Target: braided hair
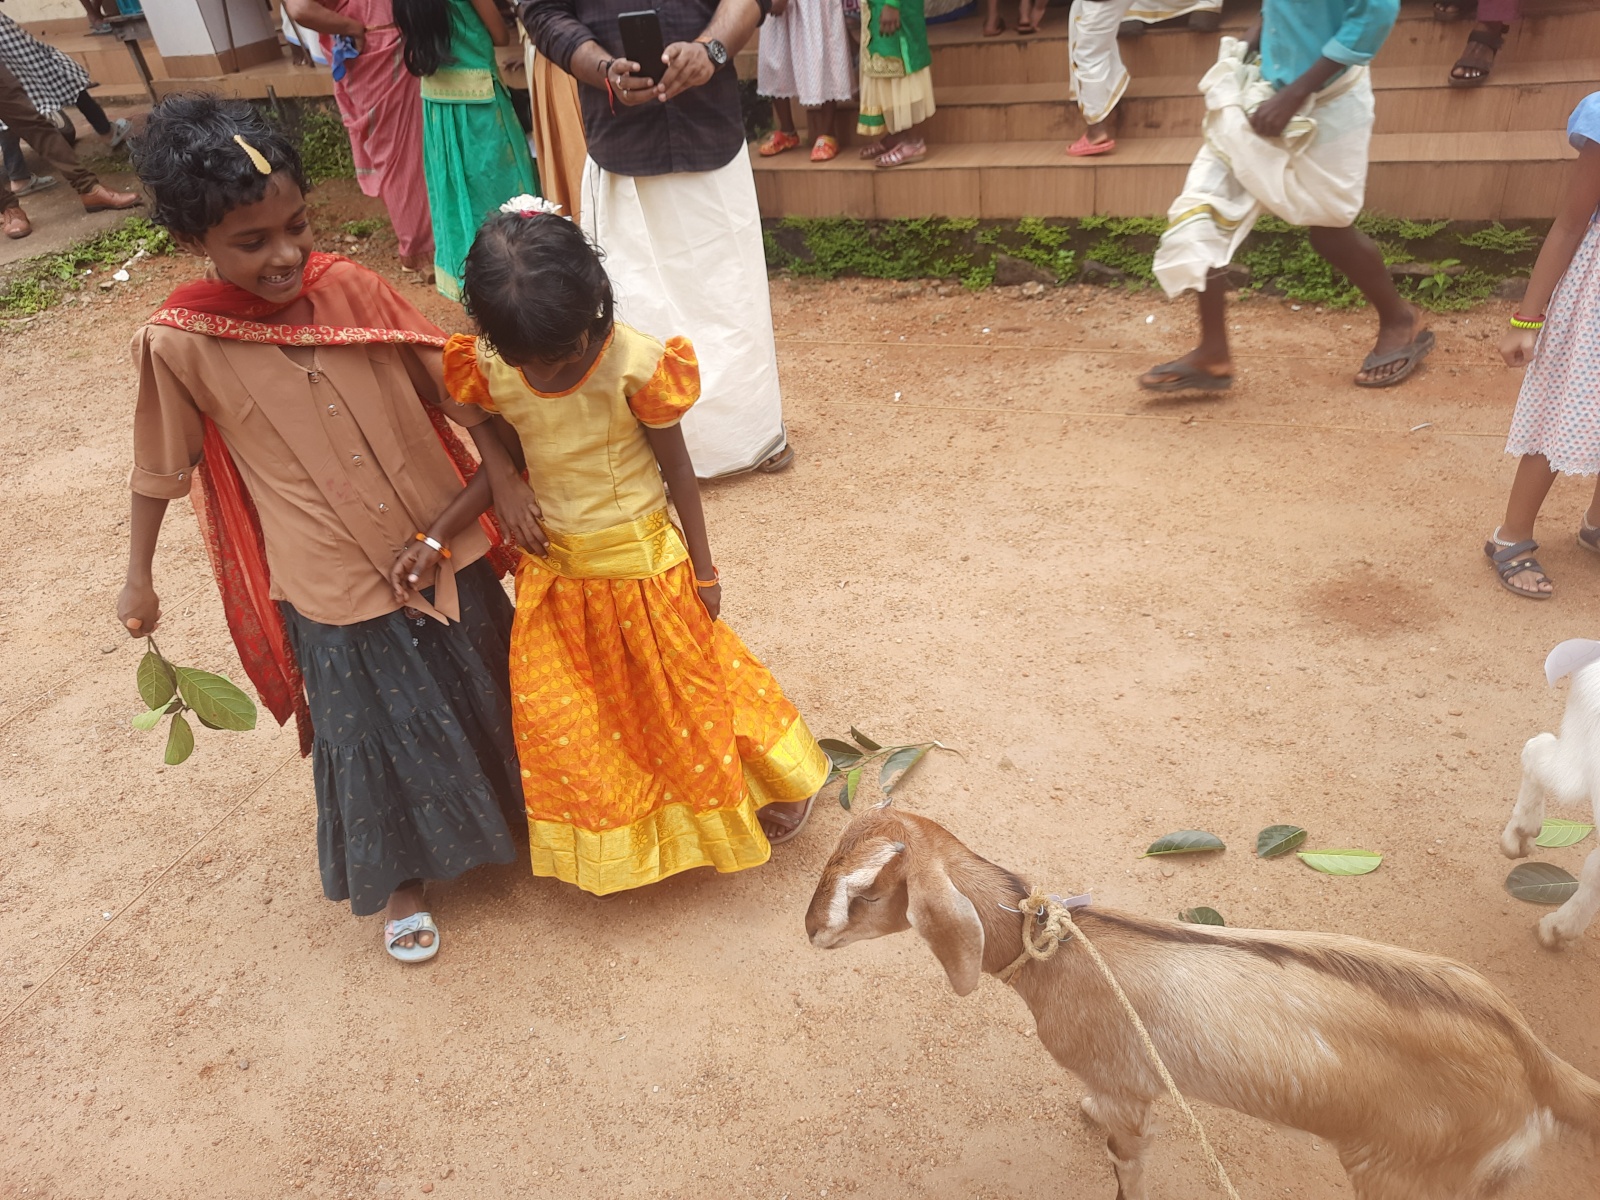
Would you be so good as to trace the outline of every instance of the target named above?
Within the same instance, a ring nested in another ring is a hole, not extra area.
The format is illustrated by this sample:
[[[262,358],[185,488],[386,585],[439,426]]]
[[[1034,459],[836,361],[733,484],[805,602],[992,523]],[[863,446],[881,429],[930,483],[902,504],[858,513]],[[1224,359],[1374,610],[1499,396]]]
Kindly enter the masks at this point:
[[[269,123],[260,111],[249,103],[198,93],[169,95],[152,109],[143,134],[132,141],[133,165],[150,197],[152,218],[174,234],[200,238],[235,208],[261,201],[270,175],[262,173],[251,154],[236,139],[241,138],[276,172],[285,172],[304,194],[310,187],[297,148],[283,132]]]
[[[518,365],[538,359],[553,361],[578,353],[589,341],[607,336],[614,322],[614,296],[598,250],[574,223],[554,214],[498,213],[483,224],[465,260],[462,287],[464,304],[483,336],[506,361]]]

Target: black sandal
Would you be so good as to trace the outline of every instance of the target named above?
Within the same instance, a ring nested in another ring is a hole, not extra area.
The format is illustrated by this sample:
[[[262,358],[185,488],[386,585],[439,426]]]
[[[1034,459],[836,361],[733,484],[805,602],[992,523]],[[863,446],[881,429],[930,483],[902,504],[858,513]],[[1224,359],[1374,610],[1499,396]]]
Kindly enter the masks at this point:
[[[1474,29],[1468,36],[1468,48],[1475,44],[1485,46],[1491,51],[1490,62],[1486,65],[1469,60],[1465,52],[1453,66],[1447,80],[1449,86],[1460,88],[1481,86],[1488,81],[1493,69],[1495,58],[1504,45],[1504,35]],[[1457,71],[1471,71],[1477,73],[1472,75],[1457,75]]]
[[[1386,354],[1369,353],[1363,361],[1361,369],[1354,381],[1356,386],[1366,388],[1382,388],[1395,386],[1411,376],[1435,346],[1436,338],[1432,330],[1422,329],[1416,334],[1411,342],[1397,350]],[[1398,370],[1376,379],[1362,380],[1359,375],[1396,363],[1402,364]]]
[[[1230,390],[1235,378],[1231,375],[1216,375],[1199,367],[1179,361],[1174,361],[1154,366],[1139,379],[1139,386],[1146,391],[1160,393],[1191,392],[1220,392]],[[1154,375],[1164,375],[1172,378],[1147,381],[1148,377]]]
[[[1538,549],[1538,543],[1532,540],[1526,540],[1503,546],[1492,537],[1485,542],[1484,551],[1494,565],[1500,585],[1506,590],[1522,597],[1537,600],[1547,600],[1553,597],[1553,592],[1534,591],[1511,584],[1508,580],[1517,573],[1528,571],[1536,572],[1543,581],[1550,582],[1549,577],[1531,553]]]

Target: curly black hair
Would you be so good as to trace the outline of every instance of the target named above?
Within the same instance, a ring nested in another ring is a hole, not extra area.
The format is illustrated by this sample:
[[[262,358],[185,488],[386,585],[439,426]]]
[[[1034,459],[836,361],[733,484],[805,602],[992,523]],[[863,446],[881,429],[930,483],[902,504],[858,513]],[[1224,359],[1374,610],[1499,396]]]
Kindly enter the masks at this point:
[[[276,172],[286,172],[303,193],[310,190],[298,149],[250,103],[199,93],[170,95],[152,109],[144,131],[132,144],[133,164],[152,201],[152,218],[175,234],[200,238],[235,208],[261,200],[269,177],[262,174],[235,136],[243,137]]]
[[[509,362],[521,364],[537,359],[554,360],[574,354],[585,345],[585,338],[604,338],[614,323],[614,303],[611,285],[598,250],[572,221],[550,214],[523,215],[499,213],[483,223],[465,260],[462,285],[464,305],[486,340]]]

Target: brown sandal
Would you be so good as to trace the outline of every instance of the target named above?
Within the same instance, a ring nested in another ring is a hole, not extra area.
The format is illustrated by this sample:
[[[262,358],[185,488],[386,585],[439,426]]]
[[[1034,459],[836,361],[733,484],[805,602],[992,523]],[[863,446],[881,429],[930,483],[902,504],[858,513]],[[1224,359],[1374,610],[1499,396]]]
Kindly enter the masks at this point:
[[[1497,54],[1503,48],[1505,39],[1503,34],[1495,34],[1475,29],[1468,34],[1467,49],[1453,66],[1447,80],[1449,87],[1465,88],[1482,86],[1489,80]],[[1489,62],[1485,64],[1469,60],[1468,53],[1474,44],[1487,47],[1490,52]],[[1473,74],[1457,74],[1457,72],[1473,72]]]
[[[757,811],[758,820],[767,836],[770,845],[774,846],[787,842],[797,836],[809,819],[816,799],[815,793],[805,801],[797,816],[783,811],[767,811],[774,806],[767,805]],[[767,828],[768,823],[778,828],[776,833],[769,832]]]

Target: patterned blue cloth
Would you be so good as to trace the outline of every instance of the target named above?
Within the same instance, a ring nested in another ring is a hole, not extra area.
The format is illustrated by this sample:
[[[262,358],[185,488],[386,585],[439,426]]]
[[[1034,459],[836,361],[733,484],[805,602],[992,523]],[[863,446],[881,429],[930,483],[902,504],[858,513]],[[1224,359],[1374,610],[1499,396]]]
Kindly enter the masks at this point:
[[[331,72],[334,82],[342,82],[347,72],[347,61],[359,57],[360,53],[352,37],[345,35],[339,35],[333,39],[331,59]]]

